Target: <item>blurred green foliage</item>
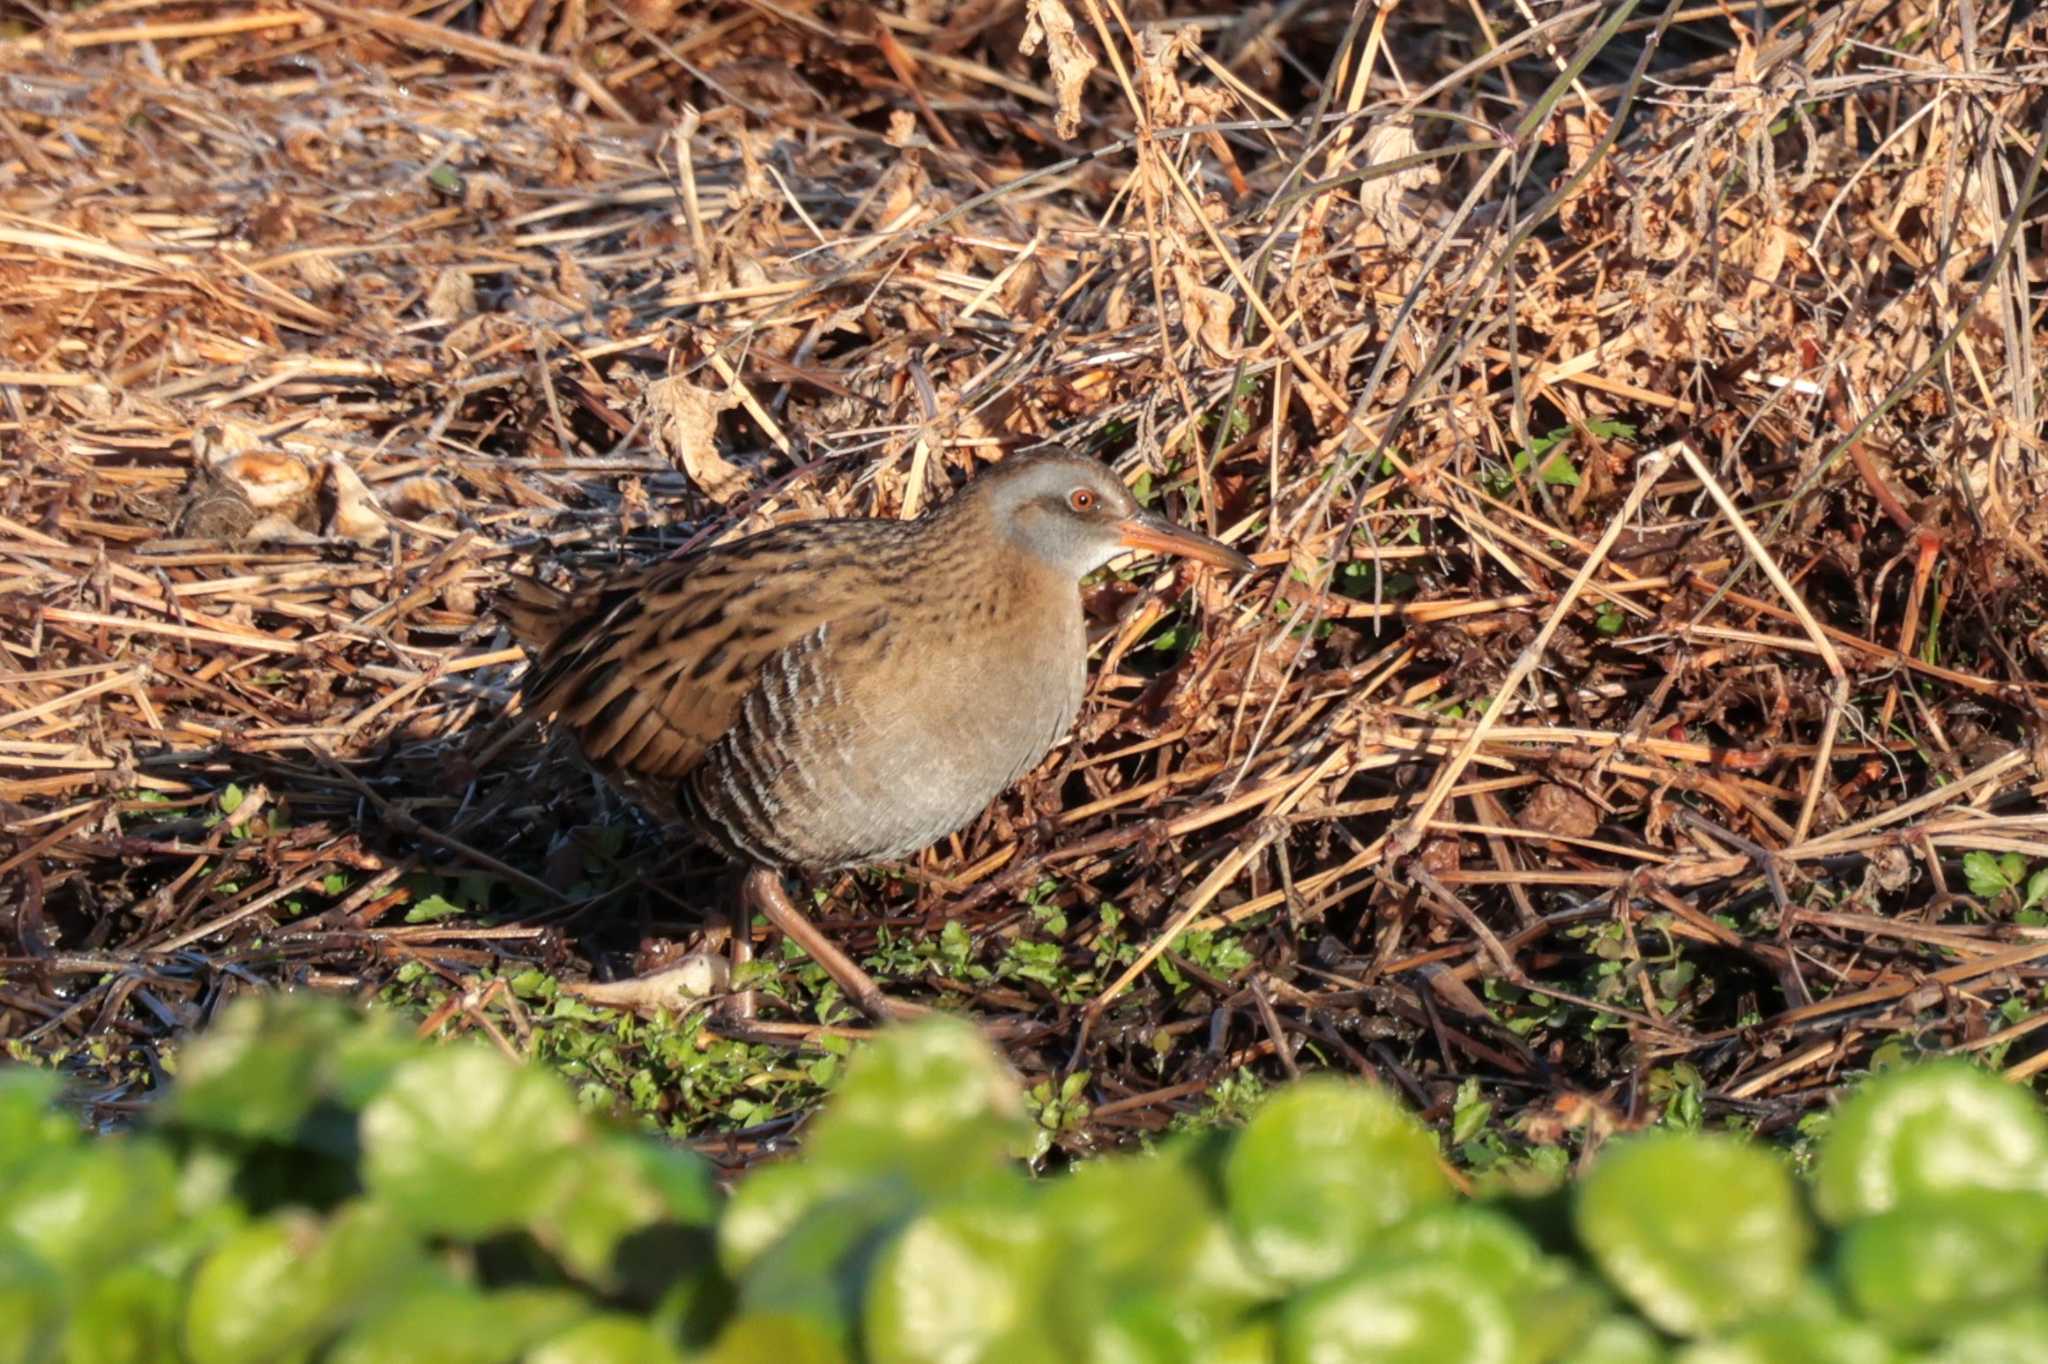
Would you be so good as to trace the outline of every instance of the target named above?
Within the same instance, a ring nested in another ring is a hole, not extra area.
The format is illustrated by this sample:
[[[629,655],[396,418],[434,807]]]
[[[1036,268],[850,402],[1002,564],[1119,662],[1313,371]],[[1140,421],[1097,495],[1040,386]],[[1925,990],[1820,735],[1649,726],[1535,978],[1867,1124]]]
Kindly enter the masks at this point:
[[[835,1364],[1209,1361],[1213,1364],[1566,1364],[2016,1361],[2048,1357],[2048,1123],[2033,1096],[1960,1063],[1900,1069],[1867,1082],[1828,1124],[1809,1184],[1769,1147],[1677,1128],[1614,1141],[1579,1182],[1535,1196],[1460,1197],[1429,1132],[1382,1091],[1322,1077],[1254,1097],[1242,1128],[1174,1133],[1149,1154],[1103,1157],[1051,1178],[1028,1173],[1045,1114],[968,1025],[941,1018],[859,1049],[797,1158],[759,1165],[725,1194],[693,1153],[583,1111],[560,1078],[473,1044],[434,1046],[329,1000],[269,998],[239,1003],[185,1053],[178,1081],[131,1132],[91,1137],[55,1108],[57,1080],[29,1069],[0,1072],[0,1361],[238,1361]]]

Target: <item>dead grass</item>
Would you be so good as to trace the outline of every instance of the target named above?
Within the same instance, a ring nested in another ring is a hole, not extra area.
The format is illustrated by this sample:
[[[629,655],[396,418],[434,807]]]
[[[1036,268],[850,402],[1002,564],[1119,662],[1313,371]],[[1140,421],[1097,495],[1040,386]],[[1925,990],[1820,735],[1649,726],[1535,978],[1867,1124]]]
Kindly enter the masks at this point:
[[[2048,463],[2041,452],[2045,18],[2000,6],[1374,6],[858,5],[547,0],[367,7],[303,0],[181,6],[124,0],[20,25],[0,55],[0,800],[0,1033],[15,1054],[79,1067],[111,1105],[151,1079],[158,1049],[239,989],[281,983],[368,992],[415,980],[516,1049],[541,1025],[496,978],[611,976],[687,950],[724,895],[703,855],[663,847],[507,713],[519,657],[482,602],[509,569],[575,574],[795,516],[912,514],[978,462],[1051,433],[1113,459],[1169,508],[1254,552],[1264,571],[1238,588],[1150,573],[1093,589],[1102,661],[1076,740],[974,827],[909,870],[822,886],[828,928],[919,991],[991,1019],[1027,1076],[1089,1071],[1066,1143],[1158,1128],[1230,1078],[1329,1065],[1379,1075],[1443,1118],[1478,1090],[1535,1143],[1654,1118],[1671,1094],[1770,1130],[1797,1120],[1886,1049],[1987,1053],[2017,1080],[2040,1073],[2048,891]],[[800,1012],[753,1040],[810,1049],[825,1032]]]

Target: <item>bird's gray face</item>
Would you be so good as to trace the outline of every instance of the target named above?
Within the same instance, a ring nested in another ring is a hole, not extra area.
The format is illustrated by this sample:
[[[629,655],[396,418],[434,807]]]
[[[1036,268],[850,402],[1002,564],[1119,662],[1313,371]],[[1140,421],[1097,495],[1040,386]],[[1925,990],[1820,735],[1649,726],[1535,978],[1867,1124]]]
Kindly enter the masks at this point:
[[[1183,557],[1241,572],[1253,568],[1251,561],[1231,547],[1144,511],[1128,490],[1105,465],[1070,454],[1013,457],[981,478],[993,481],[991,511],[1028,552],[1078,579],[1125,553],[1144,551]]]

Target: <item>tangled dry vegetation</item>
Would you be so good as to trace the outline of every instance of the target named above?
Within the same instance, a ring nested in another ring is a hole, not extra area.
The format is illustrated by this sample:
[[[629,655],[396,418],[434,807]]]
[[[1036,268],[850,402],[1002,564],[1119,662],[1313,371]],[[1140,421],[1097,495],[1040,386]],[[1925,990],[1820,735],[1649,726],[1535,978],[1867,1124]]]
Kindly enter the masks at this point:
[[[2004,5],[1278,4],[544,0],[109,4],[13,24],[0,117],[0,646],[0,1034],[15,1055],[73,1067],[107,1113],[140,1100],[169,1044],[231,993],[270,983],[388,994],[523,1051],[595,1026],[603,1047],[556,1050],[576,1073],[743,1157],[798,1118],[852,1019],[801,961],[777,959],[758,1024],[621,1022],[577,992],[710,946],[727,889],[705,855],[664,843],[509,712],[520,658],[488,603],[509,571],[563,579],[792,517],[913,514],[978,464],[1051,433],[1115,461],[1155,503],[1254,552],[1263,571],[1234,586],[1152,568],[1091,586],[1098,676],[1075,740],[974,826],[916,863],[817,886],[820,921],[903,992],[971,1010],[1006,1040],[1061,1144],[1125,1139],[1312,1066],[1377,1075],[1454,1129],[1473,1163],[1516,1145],[1561,1149],[1666,1113],[1782,1129],[1819,1110],[1838,1082],[1902,1050],[1984,1053],[2016,1080],[2047,1070],[2048,464],[2041,445],[2048,14]]]

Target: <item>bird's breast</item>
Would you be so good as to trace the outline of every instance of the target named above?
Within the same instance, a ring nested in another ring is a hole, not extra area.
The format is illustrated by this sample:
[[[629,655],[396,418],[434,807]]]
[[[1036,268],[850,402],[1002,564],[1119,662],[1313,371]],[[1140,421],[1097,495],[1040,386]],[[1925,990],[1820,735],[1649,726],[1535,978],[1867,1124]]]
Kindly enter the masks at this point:
[[[894,773],[888,792],[875,791],[876,801],[894,806],[890,857],[913,851],[961,828],[1039,762],[1068,733],[1078,709],[1086,684],[1085,634],[1077,593],[1072,584],[1062,584],[1063,591],[993,590],[983,602],[962,598],[951,629],[929,635],[924,646],[914,645],[900,706],[882,700],[877,743],[891,751],[879,768]]]
[[[764,817],[750,836],[758,859],[820,869],[887,860],[917,851],[966,825],[1065,737],[1079,708],[1086,681],[1085,630],[1075,585],[983,576],[975,591],[898,602],[878,628],[836,639],[829,628],[792,698],[758,706],[758,725],[742,725],[729,758],[716,752],[708,770],[751,788],[732,807]],[[813,677],[825,700],[803,705],[803,684]],[[775,737],[772,710],[793,717]]]

